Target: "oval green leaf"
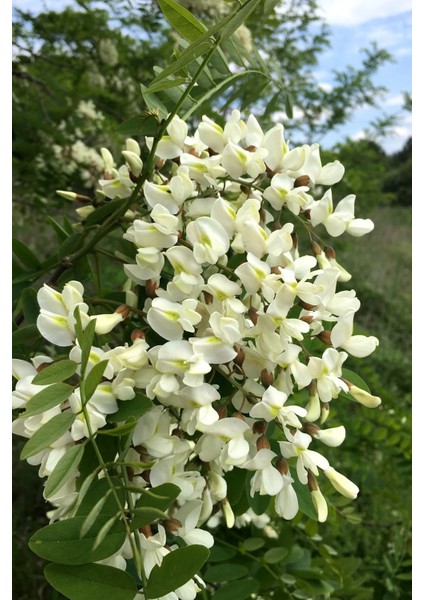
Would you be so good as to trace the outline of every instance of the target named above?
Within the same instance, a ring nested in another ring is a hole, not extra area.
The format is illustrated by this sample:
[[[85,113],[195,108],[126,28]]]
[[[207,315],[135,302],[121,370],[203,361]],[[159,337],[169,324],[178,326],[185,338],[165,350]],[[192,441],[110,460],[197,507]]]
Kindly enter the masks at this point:
[[[44,572],[45,577],[51,586],[70,600],[105,600],[109,599],[118,600],[133,600],[137,592],[137,587],[132,577],[126,572],[116,568],[108,566],[96,564],[90,564],[78,566],[74,566],[54,564],[50,564],[45,567]]]
[[[93,550],[96,539],[101,529],[110,518],[108,515],[99,515],[89,532],[82,539],[80,536],[85,517],[76,517],[56,522],[41,529],[32,536],[29,542],[29,547],[34,553],[43,558],[57,563],[69,565],[80,565],[101,560],[109,557],[120,549],[125,540],[125,529],[122,521],[117,521],[111,528],[109,532],[98,546]]]
[[[55,362],[46,367],[35,376],[32,382],[33,384],[42,385],[47,385],[62,382],[71,377],[76,371],[78,366],[76,362],[67,359]]]
[[[214,593],[213,600],[244,600],[251,597],[251,595],[257,592],[259,588],[259,583],[256,579],[250,578],[243,579],[245,580],[231,582],[227,584]]]
[[[80,444],[81,445],[76,445],[67,451],[57,464],[48,479],[44,492],[45,497],[48,498],[54,495],[65,483],[68,478],[75,473],[84,452],[84,445]]]
[[[249,569],[245,566],[240,564],[232,563],[223,563],[215,565],[209,567],[204,575],[204,579],[209,582],[217,583],[231,581],[243,578],[249,573]]]
[[[69,398],[73,391],[73,388],[67,384],[61,383],[53,384],[34,395],[26,404],[26,411],[20,416],[26,417],[38,414],[50,409],[58,405]]]
[[[46,423],[38,430],[34,434],[28,441],[23,448],[20,457],[22,461],[36,454],[47,447],[62,436],[71,426],[77,415],[67,412],[69,413],[61,413],[55,416]]]
[[[149,598],[156,598],[168,594],[183,585],[199,572],[209,555],[208,549],[201,545],[192,545],[175,550],[166,555],[163,560],[161,566],[155,566],[150,575],[146,590]]]

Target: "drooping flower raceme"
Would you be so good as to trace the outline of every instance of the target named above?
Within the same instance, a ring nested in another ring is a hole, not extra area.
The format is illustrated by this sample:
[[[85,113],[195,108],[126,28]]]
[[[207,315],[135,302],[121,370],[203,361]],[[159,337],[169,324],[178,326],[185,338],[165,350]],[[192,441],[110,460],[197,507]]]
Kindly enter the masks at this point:
[[[58,464],[69,451],[80,459],[99,438],[126,436],[108,463],[94,472],[93,481],[101,481],[109,470],[117,478],[123,464],[132,478],[118,519],[138,519],[134,508],[154,487],[173,484],[177,488],[166,512],[151,513],[148,526],[133,529],[124,549],[116,548],[113,564],[123,566],[140,548],[146,577],[177,547],[168,545],[166,532],[176,533],[186,543],[211,547],[214,538],[206,530],[210,517],[221,518],[231,527],[235,522],[234,510],[227,498],[227,475],[236,468],[249,478],[247,501],[256,495],[270,495],[277,514],[291,520],[299,510],[297,486],[308,486],[320,522],[326,519],[325,484],[329,482],[340,494],[352,499],[359,493],[356,485],[329,464],[320,445],[339,446],[350,431],[343,426],[323,428],[334,402],[352,401],[376,408],[381,400],[351,380],[343,367],[350,356],[367,357],[378,345],[377,337],[354,334],[354,317],[360,306],[354,290],[337,291],[338,283],[351,277],[335,259],[335,251],[314,241],[314,228],[323,227],[330,236],[367,234],[374,228],[371,220],[354,217],[354,195],[340,200],[334,209],[331,186],[341,179],[345,170],[338,161],[322,166],[318,145],[290,148],[280,124],[265,133],[252,115],[245,122],[236,110],[223,128],[205,116],[191,137],[183,120],[174,116],[156,147],[157,167],[145,175],[138,142],[128,139],[123,155],[126,163],[116,170],[111,152],[104,150],[105,174],[98,181],[104,203],[130,200],[123,219],[125,255],[117,254],[127,278],[125,305],[97,315],[96,300],[86,296],[83,283],[71,280],[59,289],[46,284],[37,292],[40,309],[37,326],[45,341],[58,347],[54,355],[15,361],[14,407],[21,412],[13,427],[15,433],[30,439],[48,424],[64,423],[61,430],[28,456],[29,462],[39,465],[40,477],[49,477],[44,495],[54,508],[49,514],[52,520],[74,517],[87,473],[77,462],[57,488]],[[65,383],[38,382],[39,372],[61,363],[74,366]],[[166,598],[194,598],[204,582],[193,578]],[[95,339],[88,351],[83,342],[95,319]],[[115,301],[104,297],[99,305],[114,307]],[[153,138],[147,138],[144,146],[153,148]],[[322,493],[316,481],[324,481]]]

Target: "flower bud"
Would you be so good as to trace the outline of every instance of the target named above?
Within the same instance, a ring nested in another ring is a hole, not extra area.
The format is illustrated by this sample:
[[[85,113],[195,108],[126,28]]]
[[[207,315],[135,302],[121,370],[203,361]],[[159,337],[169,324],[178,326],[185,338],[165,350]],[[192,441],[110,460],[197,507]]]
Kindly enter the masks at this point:
[[[138,157],[141,154],[140,147],[137,141],[131,138],[127,138],[129,139],[126,139],[126,150],[135,153]]]
[[[305,408],[307,409],[306,419],[311,422],[317,421],[320,416],[321,412],[321,405],[319,397],[315,389],[314,393],[310,394],[308,403]]]
[[[139,529],[139,532],[143,534],[146,538],[151,537],[153,534],[150,525],[146,525]]]
[[[100,335],[109,333],[114,327],[123,321],[124,317],[118,312],[110,314],[104,314],[91,316],[90,320],[96,319],[95,329],[95,333]]]
[[[311,241],[311,248],[313,253],[315,257],[321,254],[322,254],[322,249],[318,243],[314,241]]]
[[[225,518],[227,527],[230,528],[234,527],[235,521],[235,517],[231,507],[227,499],[225,498],[224,498],[221,504],[222,504],[222,508]]]
[[[235,346],[234,349],[237,353],[237,355],[233,360],[233,361],[237,366],[242,367],[243,363],[245,359],[245,353],[244,349],[240,347],[238,350]]]
[[[298,236],[296,232],[294,230],[291,234],[292,241],[293,245],[293,249],[295,249],[296,250],[298,246]]]
[[[233,413],[232,417],[239,419],[243,421],[245,420],[244,417],[244,415],[240,412],[236,412],[234,413]]]
[[[95,209],[92,205],[88,205],[78,208],[77,208],[75,212],[83,219],[85,219],[96,210]]]
[[[138,339],[144,339],[145,337],[144,331],[141,329],[134,329],[131,334],[131,341],[133,342]]]
[[[296,178],[294,182],[294,187],[305,187],[303,186],[309,187],[311,183],[311,180],[309,176],[307,175],[301,175]]]
[[[341,494],[347,498],[351,499],[355,499],[360,489],[351,481],[346,477],[331,467],[330,467],[323,471],[326,476],[335,489]]]
[[[320,432],[320,427],[313,423],[308,422],[304,423],[302,427],[302,431],[313,437]]]
[[[326,403],[322,403],[321,408],[321,415],[320,422],[322,425],[326,421],[328,417],[330,412],[330,408],[329,403],[325,402]]]
[[[277,461],[277,462],[275,466],[281,475],[285,475],[288,473],[289,467],[287,460],[282,457]]]
[[[314,305],[307,303],[303,301],[299,301],[299,305],[303,308],[308,311],[313,311],[317,309],[316,305]]]
[[[320,341],[329,346],[332,346],[331,337],[331,331],[325,330],[324,330],[320,332],[317,337],[321,340]]]
[[[254,434],[263,434],[266,432],[268,425],[269,424],[265,421],[255,421],[253,425],[252,430]]]
[[[381,403],[381,398],[376,396],[372,395],[366,391],[354,385],[347,381],[349,388],[349,392],[357,402],[368,408],[374,408],[378,407]]]
[[[315,491],[311,491],[311,495],[312,501],[317,512],[318,517],[318,521],[322,523],[326,521],[328,516],[328,507],[325,499],[322,493],[318,487]]]
[[[125,150],[121,152],[127,163],[132,174],[138,177],[141,172],[143,167],[143,163],[139,156],[135,153],[131,151]]]
[[[256,310],[252,306],[248,311],[248,315],[253,324],[256,325],[257,323],[258,318],[258,314]]]
[[[178,531],[178,529],[182,527],[182,522],[177,519],[173,518],[171,519],[165,520],[162,522],[165,529],[168,533],[172,534]]]
[[[270,444],[268,439],[263,435],[259,437],[256,442],[256,446],[258,451],[262,449],[270,449]]]
[[[204,291],[204,295],[205,303],[208,305],[213,303],[213,295],[206,291]]]
[[[272,385],[274,381],[274,377],[272,373],[265,368],[263,368],[260,375],[261,383],[266,387],[268,387]]]
[[[56,190],[56,194],[65,199],[71,201],[88,202],[92,202],[91,198],[87,196],[78,194],[74,192],[58,190]]]
[[[335,427],[324,430],[318,428],[318,430],[315,434],[311,434],[317,439],[321,441],[328,446],[333,447],[337,447],[341,445],[345,439],[346,435],[346,430],[344,426],[338,426],[340,427]]]
[[[158,289],[159,285],[152,280],[150,279],[146,281],[145,286],[146,293],[149,298],[156,298],[156,290]]]
[[[226,418],[227,414],[227,407],[224,405],[222,405],[215,408],[219,416],[219,420],[220,419]]]
[[[138,297],[136,293],[131,290],[126,290],[125,295],[125,304],[131,307],[136,308],[138,303]]]
[[[124,304],[117,308],[115,312],[123,317],[121,318],[123,319],[127,319],[131,312],[131,308],[128,305]]]

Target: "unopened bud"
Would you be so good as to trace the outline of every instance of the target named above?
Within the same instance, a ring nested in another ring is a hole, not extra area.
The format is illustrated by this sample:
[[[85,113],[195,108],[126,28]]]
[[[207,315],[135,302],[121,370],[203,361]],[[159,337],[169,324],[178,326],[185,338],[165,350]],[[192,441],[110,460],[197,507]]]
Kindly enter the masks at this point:
[[[323,330],[323,331],[319,333],[317,337],[321,340],[320,341],[327,345],[332,346],[331,337],[331,331],[325,330]]]
[[[280,458],[277,462],[275,466],[281,475],[285,475],[288,473],[289,467],[287,460],[283,458]]]
[[[268,387],[272,385],[274,381],[274,375],[269,371],[265,368],[263,368],[260,375],[261,383],[266,387]]]
[[[311,495],[312,501],[317,512],[318,520],[321,523],[326,521],[328,516],[328,507],[325,499],[322,493],[318,487],[315,491],[311,491]]]
[[[227,415],[227,407],[224,405],[222,405],[215,408],[219,416],[219,419],[222,419],[226,417]]]
[[[313,434],[315,438],[319,440],[328,446],[333,447],[337,447],[341,445],[345,439],[346,435],[346,430],[344,426],[335,427],[323,430],[318,428],[318,431],[314,434]]]
[[[235,346],[234,349],[237,353],[236,357],[233,360],[233,361],[237,366],[242,367],[243,363],[245,359],[245,352],[243,348],[238,348],[238,350]]]
[[[118,310],[111,314],[94,315],[89,318],[91,322],[91,320],[95,319],[95,333],[100,335],[109,333],[115,326],[122,322],[125,317]]]
[[[264,436],[263,435],[259,437],[256,442],[256,446],[258,451],[262,449],[270,449],[270,443],[268,439]]]
[[[294,230],[291,234],[291,236],[294,250],[295,249],[297,249],[298,245],[298,243],[299,239],[297,234]]]
[[[254,434],[263,434],[266,432],[268,425],[269,424],[265,421],[255,421],[253,425],[252,430]]]
[[[158,170],[162,169],[165,163],[165,160],[161,158],[158,158],[156,162],[156,166],[157,170]]]
[[[151,483],[150,480],[150,476],[151,472],[150,470],[146,470],[141,473],[141,477],[149,484]]]
[[[146,538],[151,537],[153,534],[150,525],[146,525],[139,529],[139,532],[143,534]]]
[[[114,312],[122,316],[122,319],[127,319],[131,312],[131,308],[128,305],[124,304],[115,309],[117,310]]]
[[[127,138],[129,139],[126,139],[126,150],[134,153],[138,156],[140,156],[141,152],[140,147],[137,141],[131,138]]]
[[[83,206],[79,208],[77,208],[75,212],[83,219],[85,219],[96,210],[95,209],[92,205],[86,205],[88,206]]]
[[[337,491],[341,494],[347,498],[351,499],[355,499],[359,491],[358,486],[351,481],[346,477],[331,467],[327,468],[329,469],[324,470],[324,473],[330,482]]]
[[[302,425],[302,431],[313,437],[320,431],[320,427],[314,423],[307,422]]]
[[[206,291],[205,290],[204,295],[205,303],[208,305],[213,303],[214,297],[213,299],[213,295]]]
[[[311,315],[307,315],[300,317],[300,319],[308,324],[310,324],[314,321],[314,317]]]
[[[329,415],[330,411],[330,406],[328,402],[324,402],[326,403],[322,403],[321,408],[321,414],[320,423],[323,424],[327,419]]]
[[[65,199],[71,201],[88,202],[92,202],[91,198],[87,196],[68,191],[56,190],[56,194]]]
[[[299,305],[306,310],[311,311],[313,311],[317,309],[316,305],[314,305],[307,303],[303,301],[299,301]]]
[[[239,419],[243,421],[245,420],[244,415],[240,412],[237,412],[233,413],[232,417]]]
[[[128,466],[126,468],[127,474],[129,481],[133,481],[134,475],[134,469],[132,467]]]
[[[253,324],[256,325],[257,323],[258,318],[258,314],[256,310],[252,306],[248,311],[248,315]]]
[[[165,520],[162,522],[164,527],[167,532],[172,534],[176,532],[182,527],[182,522],[177,519],[173,518],[171,519]]]
[[[334,249],[330,246],[325,246],[324,249],[325,254],[328,259],[336,259],[336,253]]]
[[[110,179],[114,165],[114,160],[112,155],[108,149],[106,148],[101,148],[101,155],[104,161],[105,179]]]
[[[294,187],[305,187],[303,186],[309,187],[311,183],[311,180],[309,176],[307,175],[301,175],[296,178],[294,182]]]
[[[132,331],[131,336],[131,341],[134,342],[138,339],[144,339],[145,337],[144,331],[141,329],[136,329]]]
[[[349,392],[353,397],[355,401],[359,403],[368,408],[374,408],[378,407],[381,403],[381,398],[376,396],[372,395],[366,391],[354,385],[350,382],[346,381],[349,387]]]
[[[135,153],[131,151],[125,150],[121,152],[125,159],[132,174],[138,177],[141,172],[143,167],[143,163],[139,156]]]
[[[316,242],[314,241],[311,241],[311,248],[314,255],[315,256],[317,256],[323,253],[321,246]]]
[[[151,279],[150,279],[146,281],[145,286],[146,293],[148,297],[152,299],[156,297],[156,290],[158,289],[159,285]]]
[[[320,416],[321,412],[321,405],[320,401],[319,396],[315,390],[315,394],[310,392],[309,401],[306,407],[307,413],[306,417],[309,422],[313,422],[317,420]]]
[[[235,521],[235,517],[231,507],[227,499],[225,498],[224,498],[221,503],[223,512],[225,517],[227,527],[230,528],[234,527]]]

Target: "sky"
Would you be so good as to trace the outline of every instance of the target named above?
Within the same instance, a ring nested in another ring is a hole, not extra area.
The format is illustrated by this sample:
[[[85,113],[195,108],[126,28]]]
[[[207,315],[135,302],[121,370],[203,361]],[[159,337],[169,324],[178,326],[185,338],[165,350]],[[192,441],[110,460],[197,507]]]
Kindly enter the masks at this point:
[[[383,113],[398,115],[398,122],[391,136],[385,138],[382,144],[387,152],[395,152],[400,149],[411,134],[411,114],[403,109],[403,92],[411,92],[412,86],[411,60],[412,0],[318,0],[322,14],[331,28],[331,48],[321,55],[320,61],[315,70],[315,75],[321,85],[329,89],[333,82],[332,69],[342,70],[348,65],[359,67],[364,54],[360,51],[374,41],[393,55],[394,62],[387,64],[380,69],[374,80],[376,84],[386,87],[388,91],[381,100],[379,109],[367,107],[359,108],[350,121],[319,140],[323,146],[330,147],[345,138],[360,139],[371,122]],[[72,0],[13,0],[13,7],[39,12],[45,8],[60,10],[66,5],[75,4]]]

